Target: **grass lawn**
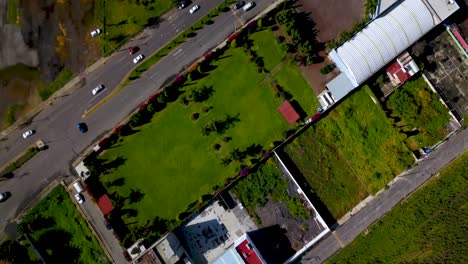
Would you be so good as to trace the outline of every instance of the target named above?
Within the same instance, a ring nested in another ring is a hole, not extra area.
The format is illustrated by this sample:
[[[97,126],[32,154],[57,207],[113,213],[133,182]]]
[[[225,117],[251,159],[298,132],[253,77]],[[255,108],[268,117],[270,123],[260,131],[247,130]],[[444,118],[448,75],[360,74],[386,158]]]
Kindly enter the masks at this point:
[[[26,215],[22,222],[21,227],[30,237],[36,247],[44,258],[49,263],[109,263],[98,242],[91,232],[82,216],[80,215],[71,199],[62,186],[58,186],[53,190],[35,207]]]
[[[342,216],[368,194],[373,194],[385,186],[391,179],[402,171],[414,161],[403,143],[400,134],[389,124],[384,112],[370,97],[371,93],[369,87],[364,87],[341,103],[317,124],[306,131],[285,148],[286,153],[288,154],[310,185],[311,190],[317,194],[333,216],[337,219]]]
[[[105,29],[105,37],[103,36],[98,37],[104,54],[108,53],[119,46],[130,37],[146,26],[157,22],[160,16],[174,6],[173,1],[169,0],[145,1],[121,0],[117,1],[117,0],[108,1],[104,0],[97,0],[95,12],[96,21],[101,28]],[[147,2],[146,6],[143,4]]]
[[[277,110],[282,101],[274,96],[274,91],[268,82],[263,81],[268,74],[258,72],[255,64],[250,62],[248,57],[242,48],[231,48],[224,53],[219,60],[212,63],[210,71],[206,77],[189,83],[183,88],[185,92],[176,102],[170,103],[163,111],[156,114],[151,122],[138,128],[139,132],[122,138],[120,142],[106,151],[103,158],[109,161],[121,156],[126,161],[111,173],[100,178],[109,193],[116,192],[123,197],[127,197],[133,189],[145,194],[138,203],[126,203],[124,209],[136,209],[137,216],[126,216],[124,220],[142,225],[156,217],[167,219],[176,219],[179,214],[185,211],[190,203],[199,200],[202,195],[212,192],[214,186],[223,184],[226,180],[239,172],[240,162],[235,160],[228,165],[222,165],[220,160],[232,156],[231,152],[235,150],[246,152],[247,148],[255,144],[266,150],[273,141],[282,139],[286,130],[290,127]],[[213,88],[213,94],[202,103],[192,102],[184,106],[182,98],[203,87]],[[231,119],[228,129],[221,135],[214,132],[207,136],[202,135],[202,129],[210,122]],[[117,187],[111,183],[123,177],[126,184]],[[199,118],[195,121],[191,116],[198,112]],[[241,163],[248,164],[250,158],[245,158]],[[218,144],[222,147],[215,151],[214,144]],[[285,82],[285,88],[289,89],[291,84]],[[211,109],[206,113],[203,108]]]
[[[468,263],[468,257],[466,253],[468,213],[468,153],[465,153],[442,171],[438,177],[434,178],[428,183],[404,201],[371,227],[367,235],[362,234],[335,256],[330,259],[329,263]]]
[[[257,32],[249,38],[255,43],[252,48],[259,56],[263,58],[266,70],[272,71],[285,57],[287,55],[281,50],[276,38],[269,29],[264,29],[264,30]]]

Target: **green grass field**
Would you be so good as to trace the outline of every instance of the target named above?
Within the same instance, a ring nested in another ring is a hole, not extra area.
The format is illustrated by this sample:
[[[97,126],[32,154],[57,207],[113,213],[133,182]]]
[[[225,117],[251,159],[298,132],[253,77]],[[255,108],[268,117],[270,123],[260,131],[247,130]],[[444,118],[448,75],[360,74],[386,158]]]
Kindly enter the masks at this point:
[[[468,263],[468,257],[466,252],[468,217],[468,183],[468,153],[465,153],[442,171],[439,176],[434,178],[428,183],[396,207],[380,220],[368,229],[368,235],[362,234],[335,256],[330,259],[328,263]]]
[[[246,53],[240,48],[230,48],[218,60],[212,63],[211,70],[206,77],[189,83],[184,89],[186,93],[177,101],[169,104],[163,111],[156,114],[151,122],[138,128],[139,132],[121,139],[119,143],[106,151],[103,158],[109,161],[121,156],[126,161],[111,173],[100,178],[110,194],[115,191],[124,197],[128,196],[133,188],[144,194],[142,200],[134,204],[126,203],[124,208],[137,210],[137,217],[126,216],[125,222],[135,222],[141,225],[157,217],[168,219],[176,219],[178,215],[185,210],[189,204],[200,199],[202,195],[213,192],[213,187],[222,185],[226,180],[239,172],[240,162],[234,161],[225,166],[220,163],[222,159],[228,157],[235,148],[244,151],[250,146],[257,144],[267,150],[271,143],[284,137],[284,132],[290,127],[277,110],[282,101],[274,96],[274,91],[268,82],[264,81],[266,73],[258,73],[256,65],[250,62]],[[189,94],[193,90],[203,87],[213,87],[213,95],[202,103],[192,102],[188,105],[184,105],[181,98]],[[225,120],[228,116],[234,120],[224,134],[219,135],[214,132],[207,136],[202,135],[202,128],[208,123],[219,120]],[[109,184],[120,178],[125,179],[125,185],[119,186]],[[285,89],[293,89],[290,83],[284,83]],[[199,117],[196,121],[191,118],[194,113],[198,113]],[[214,144],[218,144],[222,147],[215,151]],[[202,108],[212,109],[205,113]],[[250,159],[245,159],[242,163],[248,163]],[[224,140],[227,136],[231,140]]]
[[[97,37],[105,54],[107,54],[121,45],[130,37],[148,25],[150,25],[158,21],[158,18],[174,6],[173,1],[169,0],[164,0],[150,1],[144,0],[140,1],[126,0],[111,0],[98,0],[96,4],[95,13],[96,21],[99,26],[105,30],[105,36]]]
[[[286,152],[294,162],[310,185],[311,190],[317,194],[333,216],[337,219],[343,215],[369,194],[373,194],[386,185],[391,179],[402,171],[414,161],[403,143],[400,134],[389,124],[383,111],[370,97],[371,93],[369,87],[365,87],[341,103],[324,118],[284,148]]]
[[[71,199],[62,186],[58,186],[53,190],[37,205],[25,216],[20,227],[27,233],[47,263],[109,263],[98,242],[91,232],[85,221],[79,213]]]

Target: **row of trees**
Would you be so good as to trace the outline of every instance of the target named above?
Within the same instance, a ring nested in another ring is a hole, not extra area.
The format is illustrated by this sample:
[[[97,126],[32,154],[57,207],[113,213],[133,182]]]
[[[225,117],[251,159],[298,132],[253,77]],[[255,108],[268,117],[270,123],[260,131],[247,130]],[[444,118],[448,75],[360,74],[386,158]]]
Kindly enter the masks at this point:
[[[282,49],[289,52],[293,52],[295,51],[299,53],[299,60],[304,64],[308,65],[319,61],[318,53],[321,49],[321,44],[316,41],[316,35],[315,24],[306,13],[300,12],[296,12],[292,5],[284,4],[282,10],[276,13],[275,18],[276,22],[283,27],[284,32],[291,38],[291,43],[289,43],[282,41],[281,45]]]

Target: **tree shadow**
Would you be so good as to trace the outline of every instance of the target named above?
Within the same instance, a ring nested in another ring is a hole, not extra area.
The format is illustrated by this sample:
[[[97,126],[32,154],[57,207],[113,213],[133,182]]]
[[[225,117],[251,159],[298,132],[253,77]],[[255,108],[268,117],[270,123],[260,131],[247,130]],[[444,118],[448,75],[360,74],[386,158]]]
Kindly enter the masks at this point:
[[[146,27],[155,28],[159,27],[158,26],[162,21],[163,20],[159,17],[151,17],[149,18],[148,18],[146,23],[145,26]]]
[[[29,223],[27,223],[27,226],[30,232],[33,232],[38,230],[45,229],[52,227],[55,225],[55,221],[54,219],[49,217],[45,217],[39,216],[39,217],[33,220]]]
[[[126,161],[126,159],[120,156],[119,156],[114,159],[110,161],[103,164],[103,167],[105,171],[108,171],[112,169],[115,169],[123,165]]]
[[[127,198],[130,204],[136,203],[142,200],[145,195],[145,194],[138,190],[132,189],[131,190],[129,196]]]
[[[108,39],[111,41],[119,43],[125,40],[126,38],[126,36],[122,35],[118,35],[116,36]]]
[[[41,254],[45,259],[47,263],[73,263],[79,258],[81,253],[79,248],[73,247],[70,243],[72,236],[71,234],[63,230],[50,230],[42,234],[39,238],[37,243],[39,251],[41,251]]]
[[[115,180],[110,182],[109,183],[110,186],[114,186],[119,187],[124,185],[125,183],[125,178],[119,178]]]

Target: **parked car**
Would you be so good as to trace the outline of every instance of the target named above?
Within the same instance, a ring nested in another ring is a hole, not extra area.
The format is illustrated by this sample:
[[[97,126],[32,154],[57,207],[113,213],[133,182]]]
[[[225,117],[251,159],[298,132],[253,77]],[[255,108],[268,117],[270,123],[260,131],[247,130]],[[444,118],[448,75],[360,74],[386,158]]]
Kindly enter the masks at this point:
[[[245,2],[241,0],[241,1],[236,2],[234,6],[233,5],[233,9],[237,10],[241,8],[241,7],[245,5]]]
[[[136,47],[131,47],[129,50],[129,54],[132,55],[136,53],[139,49],[139,47],[134,46]]]
[[[86,133],[88,130],[88,128],[86,124],[84,123],[79,123],[78,122],[77,127],[81,133]]]
[[[109,223],[107,219],[104,219],[104,224],[107,230],[111,230],[112,229],[112,225]]]
[[[243,7],[244,12],[245,11],[247,11],[251,9],[256,6],[255,2],[252,1],[248,3]]]
[[[24,139],[25,139],[33,135],[35,132],[34,130],[27,130],[29,131],[25,131],[22,135]]]
[[[4,202],[5,201],[10,197],[10,193],[8,192],[1,192],[0,195],[0,202]]]
[[[190,15],[191,14],[195,13],[198,9],[199,11],[200,6],[198,5],[196,5],[191,8],[190,9],[189,13],[190,11]]]
[[[141,54],[139,55],[133,59],[133,63],[136,64],[144,58],[144,56],[145,55]]]
[[[183,9],[188,6],[191,2],[187,0],[184,0],[180,1],[178,8],[179,9]]]
[[[90,32],[92,33],[90,33],[92,37],[96,37],[98,35],[102,33],[101,29],[96,29],[92,31]]]
[[[81,195],[82,194],[76,193],[74,196],[76,200],[79,204],[82,204],[84,201]]]

